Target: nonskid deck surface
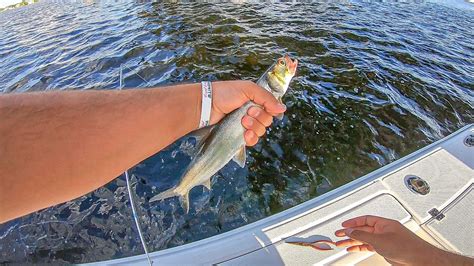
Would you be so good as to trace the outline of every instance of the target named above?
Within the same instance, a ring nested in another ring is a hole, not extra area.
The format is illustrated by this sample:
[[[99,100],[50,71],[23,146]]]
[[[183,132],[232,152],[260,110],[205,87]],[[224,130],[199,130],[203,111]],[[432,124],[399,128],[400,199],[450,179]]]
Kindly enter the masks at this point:
[[[326,239],[337,240],[333,232],[339,228],[342,221],[356,216],[371,214],[398,220],[422,237],[434,244],[446,249],[472,256],[474,251],[470,245],[474,242],[474,233],[471,229],[474,218],[472,207],[474,200],[474,148],[464,142],[471,134],[474,139],[474,125],[469,125],[441,140],[328,193],[275,215],[231,231],[196,242],[150,254],[155,265],[208,265],[212,264],[235,265],[281,265],[350,264],[370,265],[386,263],[383,259],[370,253],[347,253],[342,247],[327,251],[320,251],[286,243],[295,239]],[[407,176],[417,176],[426,181],[430,188],[430,192],[424,196],[409,190],[405,182]],[[100,262],[96,264],[148,264],[145,255],[140,255],[121,259]]]

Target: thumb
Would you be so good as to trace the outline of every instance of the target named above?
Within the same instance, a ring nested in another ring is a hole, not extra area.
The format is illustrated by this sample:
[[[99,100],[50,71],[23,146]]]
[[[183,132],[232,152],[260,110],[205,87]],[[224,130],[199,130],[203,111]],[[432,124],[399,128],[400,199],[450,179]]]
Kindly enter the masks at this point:
[[[248,85],[244,87],[244,92],[247,98],[257,104],[264,107],[265,110],[270,113],[276,113],[274,114],[282,113],[286,111],[286,105],[282,104],[268,91],[264,89],[253,82]]]
[[[351,228],[345,230],[346,236],[347,236],[351,238],[371,245],[374,246],[379,240],[379,239],[384,236],[359,230],[355,230]]]

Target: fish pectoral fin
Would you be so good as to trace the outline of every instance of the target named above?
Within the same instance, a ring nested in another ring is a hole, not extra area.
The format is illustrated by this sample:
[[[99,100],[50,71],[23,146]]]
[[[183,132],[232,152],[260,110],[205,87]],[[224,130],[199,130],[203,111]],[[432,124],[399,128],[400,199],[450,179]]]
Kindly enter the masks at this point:
[[[241,168],[245,167],[246,159],[246,150],[245,145],[241,147],[234,156],[233,159]]]
[[[194,131],[188,134],[189,137],[192,137],[196,139],[196,143],[195,148],[196,151],[200,151],[200,150],[203,145],[205,141],[210,135],[210,134],[215,127],[215,125],[211,125],[213,126],[208,126]]]

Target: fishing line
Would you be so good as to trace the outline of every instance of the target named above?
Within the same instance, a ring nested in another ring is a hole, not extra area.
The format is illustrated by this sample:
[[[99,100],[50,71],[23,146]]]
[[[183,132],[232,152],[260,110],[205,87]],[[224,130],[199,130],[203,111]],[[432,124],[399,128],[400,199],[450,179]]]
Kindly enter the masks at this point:
[[[133,198],[128,171],[127,169],[124,173],[126,181],[129,198],[134,220],[138,231],[142,246],[145,252],[148,261],[150,266],[152,266],[153,262],[150,257],[149,254],[147,246],[143,235],[138,217],[135,207],[135,204]],[[123,64],[121,64],[120,67],[120,73],[119,90],[121,90],[123,86]],[[149,84],[144,78],[137,74],[141,79],[143,79],[149,86]],[[127,68],[131,69],[127,66]]]
[[[151,84],[143,77],[138,73],[134,73],[134,75],[136,75],[144,81],[148,87],[151,87]],[[123,86],[122,85],[122,77],[123,67],[124,65],[122,64],[121,63],[120,69],[120,73],[121,77],[120,82],[120,86]],[[126,69],[127,68],[132,72],[134,71],[129,67],[125,65]],[[120,87],[121,90],[122,87],[121,87]]]

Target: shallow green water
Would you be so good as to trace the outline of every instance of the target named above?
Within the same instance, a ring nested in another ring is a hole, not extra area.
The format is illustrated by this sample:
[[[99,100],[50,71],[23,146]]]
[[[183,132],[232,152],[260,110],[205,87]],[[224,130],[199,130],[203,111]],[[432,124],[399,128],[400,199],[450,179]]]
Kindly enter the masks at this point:
[[[195,3],[92,3],[72,2],[67,5],[46,2],[0,13],[0,91],[4,93],[69,89],[117,89],[120,64],[125,64],[125,86],[130,87],[153,85],[208,79],[256,79],[276,57],[286,52],[300,61],[298,74],[284,100],[289,108],[283,121],[276,122],[259,144],[248,151],[248,165],[241,170],[233,161],[214,176],[211,191],[198,187],[191,192],[191,212],[186,215],[176,199],[149,204],[148,199],[176,183],[189,160],[185,152],[186,140],[182,140],[139,164],[130,171],[135,182],[133,188],[139,202],[140,217],[150,250],[159,250],[198,240],[236,228],[289,208],[333,189],[436,140],[474,120],[474,35],[474,15],[472,5],[461,1],[445,5],[427,2],[407,3],[320,2],[292,4],[225,3],[217,4]],[[0,225],[0,262],[89,262],[139,254],[143,252],[133,223],[123,176],[108,185],[76,200]]]

